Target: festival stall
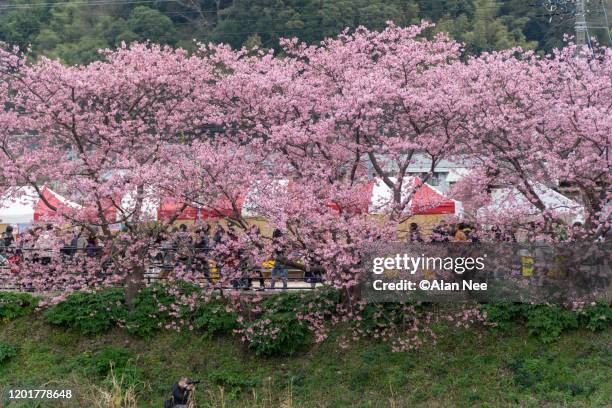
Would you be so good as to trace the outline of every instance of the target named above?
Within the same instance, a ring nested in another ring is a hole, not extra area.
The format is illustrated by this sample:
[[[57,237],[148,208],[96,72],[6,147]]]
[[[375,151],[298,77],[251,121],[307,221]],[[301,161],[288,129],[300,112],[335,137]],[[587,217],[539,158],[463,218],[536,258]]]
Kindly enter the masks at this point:
[[[421,178],[415,177],[406,177],[403,182],[402,195],[402,199],[406,199],[408,195],[412,193],[408,205],[411,214],[415,216],[461,216],[463,211],[460,202],[448,198],[441,192],[434,187],[422,182]],[[389,210],[393,202],[393,190],[381,179],[377,178],[372,183],[372,190],[368,208],[368,213],[373,214],[382,214]],[[392,178],[389,180],[394,183],[396,180]]]
[[[434,227],[444,219],[451,218],[461,218],[463,214],[462,202],[448,198],[440,191],[427,183],[423,183],[419,177],[408,176],[404,180],[402,186],[402,199],[406,199],[411,194],[410,200],[407,205],[408,211],[412,216],[403,222],[399,228],[400,236],[409,231],[409,223],[416,223],[425,235],[429,234]],[[368,213],[381,217],[389,211],[393,203],[393,191],[382,179],[376,178],[373,182],[372,192],[368,208]],[[395,183],[395,179],[391,178],[390,181]]]
[[[45,199],[52,207],[58,208],[65,206],[76,208],[81,207],[77,204],[70,201],[47,187],[43,187],[41,191],[42,199],[39,195],[34,187],[28,186],[9,188],[0,198],[0,227],[3,231],[8,225],[13,225],[19,233],[32,224],[52,217],[56,213],[45,203]]]
[[[176,222],[191,222],[215,220],[225,217],[231,217],[235,212],[229,199],[220,199],[211,205],[206,207],[200,207],[192,205],[187,205],[171,198],[162,199],[157,209],[157,221],[168,221],[178,213],[175,219]],[[236,211],[240,214],[245,196],[240,196],[236,201],[235,205],[237,206]]]
[[[444,218],[449,217],[460,217],[464,214],[461,202],[447,198],[444,194],[435,188],[425,183],[419,177],[406,177],[403,184],[403,198],[412,193],[408,206],[411,217],[403,223],[400,229],[404,231],[409,223],[416,222],[426,232],[430,230]],[[358,187],[353,200],[342,209],[337,203],[331,202],[326,205],[333,211],[349,211],[355,213],[364,213],[383,220],[393,204],[393,192],[382,179],[376,178],[365,184]],[[260,189],[254,188],[247,193],[241,208],[242,216],[248,219],[252,223],[257,224],[263,231],[266,225],[259,209],[258,196],[274,194],[282,195],[286,191],[297,187],[295,183],[287,180],[279,180],[273,186],[267,185]],[[395,183],[395,178],[390,180]]]
[[[527,219],[542,212],[533,204],[516,188],[500,188],[492,191],[490,203],[486,206],[478,210],[477,216],[485,218],[489,215],[498,216],[500,214],[506,214],[511,217],[519,217]],[[553,213],[568,223],[580,222],[584,222],[584,207],[578,203],[565,196],[549,187],[537,182],[532,183],[533,190],[545,207]]]

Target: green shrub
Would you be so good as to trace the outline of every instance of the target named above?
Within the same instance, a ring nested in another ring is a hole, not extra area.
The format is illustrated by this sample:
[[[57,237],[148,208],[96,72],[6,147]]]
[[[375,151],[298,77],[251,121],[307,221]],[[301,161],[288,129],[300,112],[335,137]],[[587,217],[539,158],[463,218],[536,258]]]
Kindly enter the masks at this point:
[[[333,289],[328,288],[305,293],[284,293],[269,297],[260,304],[259,309],[263,311],[257,318],[241,322],[242,333],[248,343],[250,348],[254,350],[257,355],[274,356],[287,356],[307,347],[312,343],[313,335],[306,320],[299,318],[307,315],[316,314],[325,318],[331,315],[335,310],[340,298],[339,292]]]
[[[266,313],[258,319],[247,323],[244,327],[249,343],[249,348],[253,349],[257,355],[274,356],[290,356],[300,349],[305,347],[311,343],[311,334],[305,322],[298,319],[294,312],[285,312],[281,313]]]
[[[507,302],[503,302],[499,303],[492,303],[481,305],[481,310],[484,314],[488,323],[492,324],[492,329],[494,330],[507,331],[511,327],[513,322],[522,317],[524,309],[522,304]]]
[[[612,323],[612,309],[606,302],[601,301],[588,305],[578,311],[578,315],[581,325],[592,331],[602,331],[609,327]]]
[[[185,317],[189,319],[194,329],[204,332],[205,336],[211,338],[216,335],[227,335],[232,334],[234,329],[238,328],[238,314],[235,312],[228,312],[225,305],[222,301],[215,299],[205,303],[200,304],[191,312],[185,312]]]
[[[110,373],[111,367],[115,370],[115,373],[120,375],[124,370],[132,356],[128,349],[121,347],[110,345],[94,352],[84,352],[78,359],[80,364],[83,366],[86,373],[104,377]]]
[[[75,292],[71,294],[64,300],[51,307],[44,312],[44,316],[48,322],[55,325],[67,327],[75,330],[82,334],[94,334],[103,332],[109,329],[118,322],[124,321],[127,316],[123,289],[114,288],[91,292]]]
[[[606,329],[612,322],[612,309],[607,303],[599,301],[576,311],[570,310],[555,304],[544,304],[536,305],[512,303],[508,302],[482,305],[481,309],[485,314],[487,322],[494,324],[493,329],[507,330],[514,321],[525,319],[528,332],[546,343],[556,341],[563,331],[581,326],[593,331],[600,331]]]
[[[299,293],[281,293],[281,294],[269,296],[261,303],[260,308],[267,312],[272,311],[276,313],[282,313],[295,311],[301,309],[304,303],[304,295]]]
[[[291,293],[270,297],[260,304],[260,308],[265,311],[263,315],[258,315],[255,319],[240,326],[238,313],[226,310],[226,303],[221,299],[214,299],[206,302],[198,297],[199,287],[185,282],[176,282],[172,286],[158,285],[140,290],[134,301],[134,306],[130,311],[126,306],[123,288],[113,288],[90,292],[74,292],[65,299],[45,311],[44,316],[49,323],[73,329],[84,335],[100,333],[106,331],[115,326],[125,327],[129,333],[142,338],[149,338],[164,327],[189,327],[202,332],[209,337],[220,334],[227,335],[239,327],[256,330],[252,347],[260,354],[292,354],[300,347],[310,341],[309,325],[297,317],[314,313],[326,317],[331,315],[335,310],[340,297],[338,292],[332,289],[319,290],[306,293]],[[267,324],[269,319],[272,331],[264,330],[263,326]],[[182,302],[183,296],[188,298],[189,302]],[[264,345],[268,339],[270,344]]]
[[[0,292],[0,321],[7,321],[31,313],[37,306],[39,299],[27,293]]]
[[[172,306],[176,301],[176,297],[170,293],[164,286],[155,286],[141,290],[136,297],[133,310],[129,311],[126,321],[126,327],[128,332],[142,338],[149,338],[154,334],[165,326],[171,319]]]
[[[525,305],[525,316],[527,320],[527,329],[530,334],[538,338],[545,343],[549,343],[557,340],[563,331],[569,329],[578,327],[578,323],[577,314],[570,310],[565,309],[557,305],[549,305],[544,304],[540,305]]]
[[[261,305],[261,308],[265,310],[273,310],[277,313],[290,312],[298,313],[319,312],[324,314],[328,314],[335,311],[336,306],[340,301],[340,294],[336,289],[330,288],[324,288],[319,290],[297,293],[282,293],[278,295],[268,297]]]
[[[17,355],[18,351],[17,347],[14,346],[10,344],[0,341],[0,365],[4,364],[6,362]]]
[[[172,286],[164,285],[157,285],[141,290],[137,296],[134,308],[128,315],[126,326],[130,333],[143,338],[149,338],[170,323],[178,327],[191,326],[196,329],[204,331],[207,336],[223,333],[231,333],[236,326],[237,314],[226,312],[224,303],[219,300],[213,300],[209,302],[199,301],[193,310],[182,303],[179,298],[185,295],[189,297],[201,291],[200,287],[184,281],[177,281]]]
[[[411,303],[369,303],[361,310],[360,315],[361,319],[352,322],[354,327],[365,334],[369,335],[383,331],[393,330],[407,326],[415,319],[417,311]]]
[[[203,290],[199,286],[190,282],[179,280],[172,283],[172,286],[175,291],[183,295],[190,295],[201,292]],[[163,288],[165,287],[160,285],[158,288]]]
[[[237,314],[226,312],[222,302],[201,303],[193,310],[179,304],[178,297],[184,295],[189,296],[200,290],[197,286],[184,282],[177,282],[174,286],[158,285],[142,289],[136,296],[133,309],[129,310],[125,302],[124,289],[114,288],[91,292],[74,292],[65,299],[45,311],[44,316],[49,323],[70,328],[86,335],[104,332],[115,326],[125,327],[129,333],[142,338],[149,338],[168,324],[173,323],[178,327],[190,325],[199,330],[203,330],[208,336],[220,333],[230,333],[236,326]]]
[[[156,286],[141,290],[136,297],[133,310],[129,310],[125,302],[124,290],[120,288],[112,288],[91,292],[75,292],[71,294],[63,301],[46,310],[44,315],[49,323],[74,329],[83,334],[94,334],[104,332],[117,325],[125,326],[129,333],[145,338],[149,338],[170,320],[171,305],[177,300],[165,287]]]

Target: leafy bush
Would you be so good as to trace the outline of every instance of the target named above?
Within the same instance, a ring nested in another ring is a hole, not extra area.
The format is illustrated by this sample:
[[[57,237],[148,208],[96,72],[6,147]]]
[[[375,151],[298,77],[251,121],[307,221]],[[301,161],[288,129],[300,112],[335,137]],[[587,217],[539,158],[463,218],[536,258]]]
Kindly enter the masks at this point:
[[[136,298],[134,310],[130,311],[126,323],[126,327],[130,333],[143,338],[149,338],[156,332],[169,324],[178,327],[191,325],[195,329],[204,331],[206,335],[210,336],[221,333],[227,334],[237,327],[237,314],[226,312],[224,303],[219,300],[213,300],[206,302],[202,300],[196,302],[196,307],[189,307],[181,301],[181,297],[192,297],[197,300],[197,293],[201,291],[200,287],[184,281],[177,281],[172,286],[164,285],[156,285],[150,288],[146,288],[140,291]]]
[[[481,309],[485,316],[488,323],[492,325],[493,330],[507,331],[511,326],[514,321],[523,316],[523,306],[522,304],[507,302],[502,302],[500,303],[491,303],[482,305]]]
[[[172,306],[176,301],[176,297],[168,292],[167,288],[161,286],[157,286],[150,288],[146,288],[140,291],[135,300],[134,309],[130,311],[126,320],[126,328],[130,333],[142,338],[149,338],[156,332],[165,326],[171,319]]]
[[[123,289],[114,288],[91,292],[74,292],[65,299],[44,312],[44,316],[49,323],[74,329],[84,335],[104,332],[115,326],[125,327],[129,333],[142,338],[149,338],[159,330],[171,324],[177,327],[190,325],[199,330],[203,330],[208,336],[220,333],[230,333],[237,325],[237,314],[226,312],[222,301],[213,301],[209,303],[198,303],[194,309],[181,304],[179,297],[193,295],[200,290],[197,286],[184,282],[177,282],[173,286],[159,285],[142,289],[135,298],[133,310],[129,310],[126,305]]]
[[[527,319],[527,328],[530,334],[539,338],[542,342],[549,343],[557,340],[564,330],[578,327],[578,323],[577,314],[570,310],[564,309],[560,306],[556,305],[525,305],[525,316]]]
[[[27,293],[0,292],[0,321],[7,321],[31,313],[37,306],[39,299]]]
[[[104,332],[117,325],[126,327],[130,333],[147,339],[171,320],[172,305],[176,302],[176,296],[170,293],[168,288],[161,286],[156,286],[151,288],[145,288],[138,293],[133,310],[128,310],[125,301],[124,290],[120,288],[112,288],[91,292],[75,292],[71,294],[63,301],[46,310],[44,315],[48,322],[53,324],[72,328],[83,334],[94,334]],[[194,289],[185,284],[178,286],[178,291]]]
[[[75,292],[71,294],[63,301],[56,304],[45,311],[44,315],[48,322],[52,324],[71,328],[83,334],[94,334],[103,332],[109,329],[117,322],[124,321],[127,316],[123,289],[114,288],[91,292]]]
[[[340,295],[338,291],[332,288],[323,288],[325,289],[299,293],[283,293],[269,297],[261,303],[260,308],[267,312],[282,313],[289,312],[305,314],[315,312],[327,315],[335,311],[336,307],[340,300]]]
[[[3,342],[0,341],[0,365],[4,364],[6,362],[17,355],[18,351],[17,347],[14,346],[10,344]]]
[[[93,352],[84,352],[78,359],[80,364],[84,367],[86,373],[104,377],[108,375],[112,367],[118,375],[121,375],[132,356],[128,349],[121,347],[110,345],[92,353]]]
[[[313,338],[311,329],[305,316],[317,315],[321,318],[331,315],[339,301],[339,293],[333,289],[326,289],[305,293],[285,293],[275,296],[271,296],[258,306],[263,313],[253,320],[240,322],[243,336],[257,355],[275,356],[284,356],[291,355],[310,344]]]
[[[193,312],[186,312],[185,314],[189,319],[193,327],[197,330],[204,332],[205,336],[211,338],[215,335],[225,335],[232,334],[234,329],[238,328],[238,314],[235,312],[226,311],[226,306],[221,300],[210,300],[209,302],[203,303],[197,306]]]
[[[351,322],[354,330],[368,336],[381,337],[386,334],[408,326],[413,322],[418,312],[412,303],[369,303],[364,306],[359,315],[360,318]]]
[[[579,328],[579,326],[584,327],[592,331],[600,331],[606,329],[612,322],[612,309],[607,303],[599,301],[576,311],[567,309],[555,304],[543,304],[537,305],[510,303],[509,302],[483,305],[481,309],[485,314],[487,321],[493,325],[493,329],[507,330],[514,321],[524,319],[528,330],[530,334],[537,337],[543,342],[548,343],[556,340],[564,330]]]
[[[612,324],[612,309],[606,302],[600,301],[589,305],[578,311],[579,321],[583,326],[592,331],[600,331],[604,330]]]
[[[249,343],[249,348],[253,349],[257,355],[276,356],[288,356],[292,355],[301,348],[307,346],[310,342],[311,336],[306,323],[298,319],[295,313],[289,312],[281,312],[279,313],[266,313],[260,318],[248,323],[244,327],[244,331]]]

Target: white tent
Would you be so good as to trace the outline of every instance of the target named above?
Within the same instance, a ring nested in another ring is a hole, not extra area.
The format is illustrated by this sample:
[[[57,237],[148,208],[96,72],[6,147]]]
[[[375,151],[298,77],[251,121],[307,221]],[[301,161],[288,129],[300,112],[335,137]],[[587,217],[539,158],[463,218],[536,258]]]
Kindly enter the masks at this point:
[[[527,215],[536,215],[539,211],[537,207],[530,203],[524,195],[517,188],[503,188],[493,190],[491,194],[491,203],[485,207],[478,210],[478,215],[507,213],[510,214],[519,213]],[[533,181],[532,186],[534,191],[547,209],[561,215],[568,216],[575,222],[584,220],[584,208],[578,203],[548,187],[543,184]]]
[[[17,187],[8,189],[0,198],[0,224],[30,224],[38,220],[47,213],[51,211],[42,201],[34,187],[27,186]],[[64,205],[76,208],[81,206],[68,200],[62,196],[46,187],[44,187],[41,191],[46,200],[55,205]]]
[[[462,202],[446,197],[443,192],[428,184],[422,182],[420,178],[415,176],[406,176],[403,182],[402,195],[402,200],[405,200],[408,194],[413,194],[409,203],[409,206],[413,214],[428,215],[435,215],[446,214],[458,216],[463,216]],[[374,214],[384,213],[384,211],[390,207],[393,201],[393,191],[379,178],[374,178],[370,200],[367,213]],[[391,177],[390,181],[395,182],[397,178]]]
[[[141,206],[141,220],[154,221],[158,219],[158,209],[160,205],[160,199],[155,195],[155,191],[151,188],[147,188]],[[135,211],[137,194],[135,190],[131,192],[127,192],[122,198],[121,203],[121,207],[125,212],[130,214]],[[119,213],[116,219],[120,219]]]
[[[33,222],[36,205],[40,199],[38,195],[33,187],[20,187],[7,190],[0,199],[0,223],[5,224],[23,224]]]
[[[417,187],[409,204],[413,214],[426,215],[438,215],[445,214],[461,216],[463,212],[461,202],[447,198],[443,193],[431,186],[422,182],[418,177],[408,176],[404,181],[402,194],[404,199],[412,191],[413,187]],[[362,213],[377,214],[383,214],[390,206],[393,200],[392,190],[381,179],[377,178],[361,186],[367,202],[355,206],[354,210]],[[286,195],[286,190],[293,184],[288,180],[277,180],[273,182],[253,186],[246,194],[241,207],[241,214],[246,217],[252,217],[260,215],[258,200],[265,196]],[[329,203],[329,208],[336,208],[334,204]]]

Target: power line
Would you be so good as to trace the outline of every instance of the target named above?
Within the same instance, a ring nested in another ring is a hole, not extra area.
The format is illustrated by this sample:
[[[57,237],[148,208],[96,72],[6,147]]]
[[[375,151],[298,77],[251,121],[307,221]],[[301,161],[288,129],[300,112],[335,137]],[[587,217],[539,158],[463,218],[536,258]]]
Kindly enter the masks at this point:
[[[575,11],[575,27],[576,43],[579,45],[584,45],[588,39],[590,49],[590,39],[589,37],[587,23],[586,24],[585,0],[576,0]]]
[[[605,19],[606,27],[605,27],[608,37],[609,44],[612,46],[612,36],[610,30],[610,24],[608,18],[607,10],[607,6],[605,0],[601,0],[601,3]]]

